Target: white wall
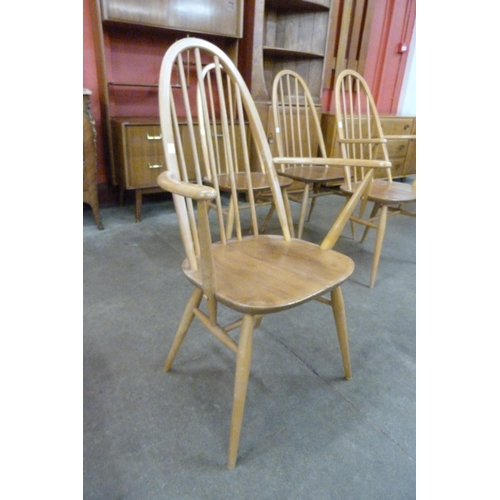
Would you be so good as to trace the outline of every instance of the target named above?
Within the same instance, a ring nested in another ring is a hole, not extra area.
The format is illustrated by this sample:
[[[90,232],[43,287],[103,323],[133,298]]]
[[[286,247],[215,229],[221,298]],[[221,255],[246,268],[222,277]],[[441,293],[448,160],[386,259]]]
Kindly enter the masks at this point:
[[[415,23],[410,44],[407,63],[398,106],[398,115],[407,116],[416,116],[416,23]]]

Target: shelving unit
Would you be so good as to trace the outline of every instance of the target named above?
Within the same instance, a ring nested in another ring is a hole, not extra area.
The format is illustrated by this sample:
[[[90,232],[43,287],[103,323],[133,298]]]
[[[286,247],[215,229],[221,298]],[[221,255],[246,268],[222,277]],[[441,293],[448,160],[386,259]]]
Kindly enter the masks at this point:
[[[161,191],[156,184],[156,176],[165,169],[165,161],[161,162],[162,151],[155,151],[156,162],[154,172],[145,175],[144,168],[150,168],[146,158],[144,167],[137,158],[130,158],[126,155],[131,151],[150,151],[152,143],[146,138],[159,129],[158,81],[162,59],[168,48],[178,40],[190,36],[196,36],[210,41],[226,52],[237,63],[239,37],[243,35],[243,10],[244,0],[92,0],[93,31],[97,57],[100,102],[108,157],[106,162],[110,167],[109,177],[113,185],[119,187],[121,201],[126,190],[134,191],[136,204],[136,219],[140,219],[142,195]],[[134,147],[123,147],[130,144],[132,136]],[[149,132],[143,133],[144,128],[150,128]]]
[[[316,102],[320,102],[324,78],[324,68],[329,42],[330,28],[332,13],[330,6],[332,0],[293,0],[286,2],[275,0],[255,0],[252,60],[251,91],[256,101],[269,101],[274,77],[277,73],[286,67],[297,72],[305,79]]]
[[[244,39],[240,56],[240,68],[249,86],[262,122],[266,129],[269,143],[273,152],[277,154],[275,143],[271,104],[272,85],[276,75],[283,69],[291,69],[301,75],[308,85],[319,114],[321,115],[321,101],[323,88],[328,86],[325,73],[326,62],[330,56],[329,49],[332,45],[333,30],[331,26],[337,10],[332,8],[332,4],[337,6],[336,0],[289,0],[285,2],[278,0],[249,0],[246,5]]]

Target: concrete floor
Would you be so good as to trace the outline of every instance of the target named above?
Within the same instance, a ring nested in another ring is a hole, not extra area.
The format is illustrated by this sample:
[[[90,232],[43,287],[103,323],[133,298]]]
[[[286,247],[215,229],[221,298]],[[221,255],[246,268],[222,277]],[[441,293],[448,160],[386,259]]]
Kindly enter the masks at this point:
[[[350,340],[353,380],[345,381],[331,310],[314,301],[293,310],[266,317],[255,335],[253,360],[237,465],[233,472],[225,469],[233,382],[234,355],[210,335],[195,320],[169,374],[163,373],[163,363],[192,287],[180,271],[183,252],[172,202],[166,196],[144,200],[141,223],[134,222],[134,206],[101,208],[104,230],[99,232],[88,209],[83,215],[84,315],[83,361],[84,419],[84,498],[88,500],[223,499],[406,500],[416,497],[415,393],[416,299],[416,219],[402,216],[389,220],[375,289],[368,288],[374,237],[373,230],[363,245],[353,240],[347,228],[335,248],[352,257],[357,266],[353,275],[343,286]],[[344,200],[332,196],[319,199],[312,220],[305,225],[304,238],[319,243]],[[298,203],[291,206],[297,219]]]

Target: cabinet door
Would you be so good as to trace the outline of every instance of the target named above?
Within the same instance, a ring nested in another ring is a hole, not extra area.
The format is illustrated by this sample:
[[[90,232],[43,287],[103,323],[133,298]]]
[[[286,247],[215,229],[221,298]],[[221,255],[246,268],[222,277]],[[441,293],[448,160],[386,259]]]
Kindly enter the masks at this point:
[[[240,38],[242,37],[243,5],[243,0],[101,0],[103,20],[122,22],[201,33]]]
[[[159,125],[125,125],[126,184],[126,188],[131,189],[157,187],[156,179],[159,174],[166,169],[166,165],[161,137],[161,130]]]

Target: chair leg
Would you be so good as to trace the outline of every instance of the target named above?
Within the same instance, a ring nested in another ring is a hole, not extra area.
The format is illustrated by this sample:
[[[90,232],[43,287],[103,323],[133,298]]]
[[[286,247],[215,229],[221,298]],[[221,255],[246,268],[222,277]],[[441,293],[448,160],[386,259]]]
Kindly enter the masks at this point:
[[[313,211],[316,203],[316,196],[313,196],[311,199],[311,203],[307,220],[309,222],[312,216]],[[318,187],[315,185],[314,184],[313,190],[314,194],[317,194],[319,191],[319,187]]]
[[[250,315],[244,315],[238,346],[233,401],[233,407],[230,428],[230,437],[227,468],[231,470],[235,468],[236,462],[246,397],[250,368],[252,353],[252,346],[254,323],[254,317]]]
[[[344,304],[343,297],[340,286],[331,292],[331,298],[333,313],[335,321],[344,368],[345,376],[348,380],[352,378],[349,347],[348,338],[347,327]]]
[[[285,207],[286,216],[288,223],[290,234],[293,239],[295,237],[294,232],[294,227],[291,209],[290,202],[288,195],[287,188],[283,188],[282,190],[282,194]]]
[[[388,209],[388,205],[382,205],[381,212],[378,225],[372,267],[370,283],[370,288],[373,288],[375,283],[382,246],[385,233],[387,219]]]
[[[261,232],[265,232],[266,229],[268,225],[275,210],[275,206],[274,203],[271,203],[270,208],[265,220],[261,229]]]
[[[373,207],[372,211],[370,215],[370,219],[371,219],[375,218],[381,205],[379,203],[375,203]],[[362,237],[360,241],[361,241],[361,244],[364,241],[367,235],[370,228],[370,226],[366,226]]]
[[[351,218],[350,222],[351,232],[353,240],[357,239],[356,238],[356,224]],[[345,204],[347,204],[349,202],[350,196],[346,196],[346,199]]]
[[[235,203],[232,196],[231,195],[227,211],[226,232],[226,238],[229,239],[231,238],[234,224],[234,219],[235,217],[234,210],[237,210],[237,203]]]
[[[309,197],[309,191],[310,187],[308,183],[306,183],[304,189],[304,191],[301,205],[301,209],[298,226],[297,237],[299,239],[301,239],[307,210],[307,204]]]
[[[189,300],[184,312],[169,353],[164,366],[164,370],[165,372],[169,371],[176,355],[194,318],[194,309],[199,307],[203,294],[202,290],[196,287]]]

